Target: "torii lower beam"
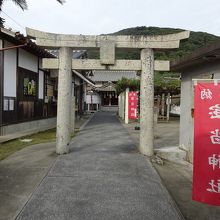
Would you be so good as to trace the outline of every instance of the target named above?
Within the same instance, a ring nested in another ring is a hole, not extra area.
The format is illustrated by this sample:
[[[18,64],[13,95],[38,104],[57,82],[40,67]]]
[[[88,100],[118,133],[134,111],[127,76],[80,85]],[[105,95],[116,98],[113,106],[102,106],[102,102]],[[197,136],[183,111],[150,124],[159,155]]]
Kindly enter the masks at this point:
[[[117,60],[115,61],[115,65],[102,65],[100,61],[101,60],[93,59],[72,59],[72,66],[74,70],[119,70],[117,71],[123,70],[134,71],[138,71],[142,70],[142,61],[140,60]],[[43,68],[48,69],[58,69],[59,67],[59,59],[48,58],[44,58],[42,64]],[[154,63],[154,70],[157,71],[169,71],[170,69],[170,63],[169,61],[155,60]]]

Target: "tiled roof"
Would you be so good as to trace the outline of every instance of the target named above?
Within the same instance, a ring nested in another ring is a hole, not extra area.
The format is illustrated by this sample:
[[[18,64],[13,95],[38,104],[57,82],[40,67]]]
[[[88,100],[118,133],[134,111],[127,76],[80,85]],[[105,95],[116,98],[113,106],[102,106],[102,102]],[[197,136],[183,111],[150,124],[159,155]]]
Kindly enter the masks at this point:
[[[116,91],[115,84],[111,82],[108,82],[104,84],[100,87],[98,87],[97,86],[96,91]]]
[[[218,61],[219,63],[220,57],[220,40],[218,40],[214,42],[197,49],[193,52],[175,60],[171,61],[170,67],[171,69],[171,71],[182,71],[183,69],[196,67],[199,65],[207,63],[210,63],[214,61]]]
[[[4,39],[9,41],[14,44],[17,45],[23,46],[22,48],[27,51],[39,57],[44,58],[54,58],[55,56],[42,48],[36,45],[35,42],[26,37],[23,37],[25,36],[19,33],[21,32],[14,32],[8,29],[2,28],[0,28],[0,37]]]
[[[111,82],[117,81],[124,77],[125,78],[130,78],[128,79],[137,78],[136,73],[135,71],[93,71],[93,75],[95,76],[90,76],[89,78],[95,82],[101,81],[106,82],[112,81]]]

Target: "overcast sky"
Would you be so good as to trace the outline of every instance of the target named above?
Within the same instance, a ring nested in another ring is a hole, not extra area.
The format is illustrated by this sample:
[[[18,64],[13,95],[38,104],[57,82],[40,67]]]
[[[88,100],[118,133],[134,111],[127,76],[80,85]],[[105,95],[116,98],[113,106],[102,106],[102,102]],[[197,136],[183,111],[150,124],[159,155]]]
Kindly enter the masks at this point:
[[[30,27],[44,31],[58,33],[85,34],[102,34],[111,33],[126,28],[140,26],[149,26],[168,27],[179,28],[196,31],[202,31],[211,33],[220,36],[220,0],[67,0],[64,5],[57,4],[56,0],[27,0],[28,6],[28,11],[23,11],[9,0],[5,0],[2,16],[6,19],[6,25],[14,30],[20,31],[24,33],[24,27]],[[5,13],[17,22],[17,24],[5,15]]]

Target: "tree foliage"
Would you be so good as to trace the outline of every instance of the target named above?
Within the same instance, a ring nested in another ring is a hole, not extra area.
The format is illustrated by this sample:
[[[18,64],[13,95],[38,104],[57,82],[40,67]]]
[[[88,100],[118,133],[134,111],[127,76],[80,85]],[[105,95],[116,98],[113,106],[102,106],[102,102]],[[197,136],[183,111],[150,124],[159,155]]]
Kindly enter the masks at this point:
[[[163,93],[165,93],[170,92],[172,95],[181,93],[180,92],[180,81],[178,78],[174,78],[170,77],[170,73],[168,74],[162,74],[158,72],[155,72],[154,79],[154,83],[155,95],[160,95]],[[121,80],[117,81],[116,86],[117,93],[119,94],[122,92],[124,92],[128,87],[130,90],[131,91],[139,91],[140,89],[140,80],[138,79],[132,79],[122,78]]]
[[[121,80],[117,81],[116,86],[116,90],[119,95],[120,93],[125,91],[127,89],[125,88],[129,88],[132,91],[139,91],[140,85],[140,80],[138,79],[130,79],[123,77]]]
[[[26,0],[11,0],[12,2],[18,6],[23,10],[27,10],[28,9],[28,5]],[[2,27],[5,25],[3,25],[5,21],[1,16],[0,19],[0,26]],[[6,0],[0,0],[0,12],[1,12],[3,4]],[[65,1],[66,0],[55,0],[61,4],[63,4]]]
[[[18,6],[23,10],[27,10],[28,8],[26,0],[11,0],[12,2]],[[4,0],[1,2],[3,3],[4,1]]]
[[[179,77],[175,78],[173,77],[172,73],[165,73],[155,72],[154,79],[154,84],[155,94],[160,95],[163,93],[168,92],[169,92],[173,95],[176,94],[180,94],[180,81]]]

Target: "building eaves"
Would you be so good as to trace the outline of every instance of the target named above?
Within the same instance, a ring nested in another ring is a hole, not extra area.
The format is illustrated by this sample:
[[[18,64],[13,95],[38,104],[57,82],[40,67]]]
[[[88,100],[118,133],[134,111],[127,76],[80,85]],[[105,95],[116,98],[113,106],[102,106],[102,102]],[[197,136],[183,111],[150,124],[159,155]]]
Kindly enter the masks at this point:
[[[18,32],[13,32],[9,30],[4,28],[0,28],[0,36],[4,39],[16,45],[25,45],[21,48],[41,58],[55,58],[55,56],[50,53],[46,50],[41,48],[38,46],[31,40]]]
[[[170,66],[170,70],[173,71],[179,71],[179,72],[183,70],[194,66],[199,64],[208,63],[218,60],[220,60],[220,41],[217,41],[213,43],[200,48],[196,50],[190,54],[187,55],[173,61],[171,61]]]
[[[116,85],[115,84],[111,82],[108,82],[104,84],[100,87],[96,87],[96,89],[94,90],[99,91],[116,91]]]
[[[84,81],[91,85],[91,86],[95,87],[96,86],[94,82],[86,77],[82,75],[82,74],[75,70],[73,70],[74,74],[75,74],[79,77]]]

